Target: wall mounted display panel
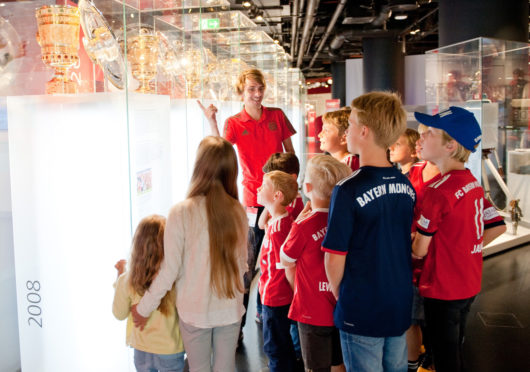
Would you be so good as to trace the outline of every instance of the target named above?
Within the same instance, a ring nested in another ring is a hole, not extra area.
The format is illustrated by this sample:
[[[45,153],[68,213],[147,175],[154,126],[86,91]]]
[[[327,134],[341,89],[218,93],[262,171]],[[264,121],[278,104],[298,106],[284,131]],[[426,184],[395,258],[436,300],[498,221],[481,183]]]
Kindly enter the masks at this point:
[[[169,176],[168,97],[147,95],[148,102],[139,102],[143,97],[131,97],[137,107],[130,113],[133,130],[128,130],[125,100],[122,94],[91,94],[93,95],[8,97],[9,140],[14,240],[21,358],[23,370],[56,371],[92,371],[96,370],[123,371],[131,370],[132,359],[124,343],[126,323],[115,320],[111,312],[113,293],[112,284],[116,276],[113,264],[119,259],[128,257],[132,233],[140,217],[153,213],[166,214],[171,201]],[[162,113],[160,105],[166,107],[166,117],[158,116],[148,119],[154,110]],[[166,128],[156,127],[153,122],[163,118]],[[98,358],[93,357],[93,345],[98,345]],[[143,124],[151,124],[147,130]]]

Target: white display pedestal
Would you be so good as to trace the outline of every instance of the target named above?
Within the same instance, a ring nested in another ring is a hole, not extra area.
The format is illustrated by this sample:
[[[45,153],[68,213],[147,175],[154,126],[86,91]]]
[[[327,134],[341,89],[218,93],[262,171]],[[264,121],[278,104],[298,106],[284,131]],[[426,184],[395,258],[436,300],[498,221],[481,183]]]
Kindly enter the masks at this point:
[[[150,213],[166,214],[171,204],[171,193],[169,141],[169,99],[165,96],[129,94],[128,105],[125,93],[99,93],[70,96],[34,96],[8,97],[7,102],[13,224],[21,362],[23,371],[55,372],[62,371],[133,371],[132,354],[125,344],[125,322],[118,321],[112,316],[113,284],[116,277],[115,261],[129,256],[132,233],[139,219]]]

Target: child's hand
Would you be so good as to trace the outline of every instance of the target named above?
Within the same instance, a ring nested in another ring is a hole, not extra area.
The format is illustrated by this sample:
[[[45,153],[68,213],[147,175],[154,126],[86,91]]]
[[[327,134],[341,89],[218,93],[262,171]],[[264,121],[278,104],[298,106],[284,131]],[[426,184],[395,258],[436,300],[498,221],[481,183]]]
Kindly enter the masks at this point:
[[[119,276],[125,272],[126,265],[127,261],[123,259],[117,262],[114,267],[115,267],[118,272],[118,276]]]
[[[143,331],[144,328],[147,322],[148,318],[142,316],[136,311],[137,304],[134,304],[131,308],[131,312],[133,319],[134,325],[142,331]]]
[[[311,201],[308,201],[305,206],[296,219],[296,221],[298,221],[305,218],[309,214],[312,212]]]
[[[212,104],[211,104],[207,107],[205,107],[198,99],[197,101],[198,105],[199,105],[203,112],[207,120],[211,122],[212,121],[216,121],[216,114],[218,111],[218,109]]]

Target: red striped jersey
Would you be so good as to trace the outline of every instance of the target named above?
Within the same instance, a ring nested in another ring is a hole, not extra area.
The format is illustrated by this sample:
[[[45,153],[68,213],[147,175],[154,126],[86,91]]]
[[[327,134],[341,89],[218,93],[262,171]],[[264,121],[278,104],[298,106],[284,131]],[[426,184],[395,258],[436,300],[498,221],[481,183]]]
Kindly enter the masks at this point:
[[[282,306],[290,304],[293,296],[293,292],[285,276],[285,269],[280,262],[280,249],[290,231],[291,226],[293,222],[293,218],[287,212],[281,216],[270,220],[267,227],[261,250],[260,262],[261,276],[259,282],[259,288],[262,304],[269,306]]]
[[[481,186],[468,169],[451,171],[441,177],[441,179],[431,184],[426,188],[419,218],[415,222],[418,233],[432,237],[426,257],[419,284],[420,294],[425,297],[444,300],[454,300],[470,298],[478,293],[481,287],[482,267],[482,246],[484,229],[503,224],[503,219],[484,197],[484,192]]]
[[[360,167],[359,158],[357,155],[349,154],[341,160],[341,161],[349,166],[352,170],[352,171],[356,171]]]
[[[304,207],[303,200],[300,194],[298,194],[296,198],[288,205],[286,207],[287,212],[292,216],[293,220],[295,220],[303,209]]]
[[[288,315],[290,319],[300,322],[317,326],[334,326],[333,313],[336,303],[327,278],[324,265],[324,252],[320,249],[327,230],[328,209],[314,209],[308,216],[292,225],[291,230],[280,252],[285,261],[296,262],[294,297]]]

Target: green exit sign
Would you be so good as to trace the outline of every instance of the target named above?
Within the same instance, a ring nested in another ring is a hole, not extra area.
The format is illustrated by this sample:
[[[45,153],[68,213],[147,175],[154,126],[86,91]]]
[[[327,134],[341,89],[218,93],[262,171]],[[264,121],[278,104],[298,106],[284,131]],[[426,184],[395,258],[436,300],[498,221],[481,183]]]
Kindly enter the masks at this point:
[[[201,19],[201,29],[219,29],[220,27],[220,19],[218,18],[212,18],[210,19]]]

